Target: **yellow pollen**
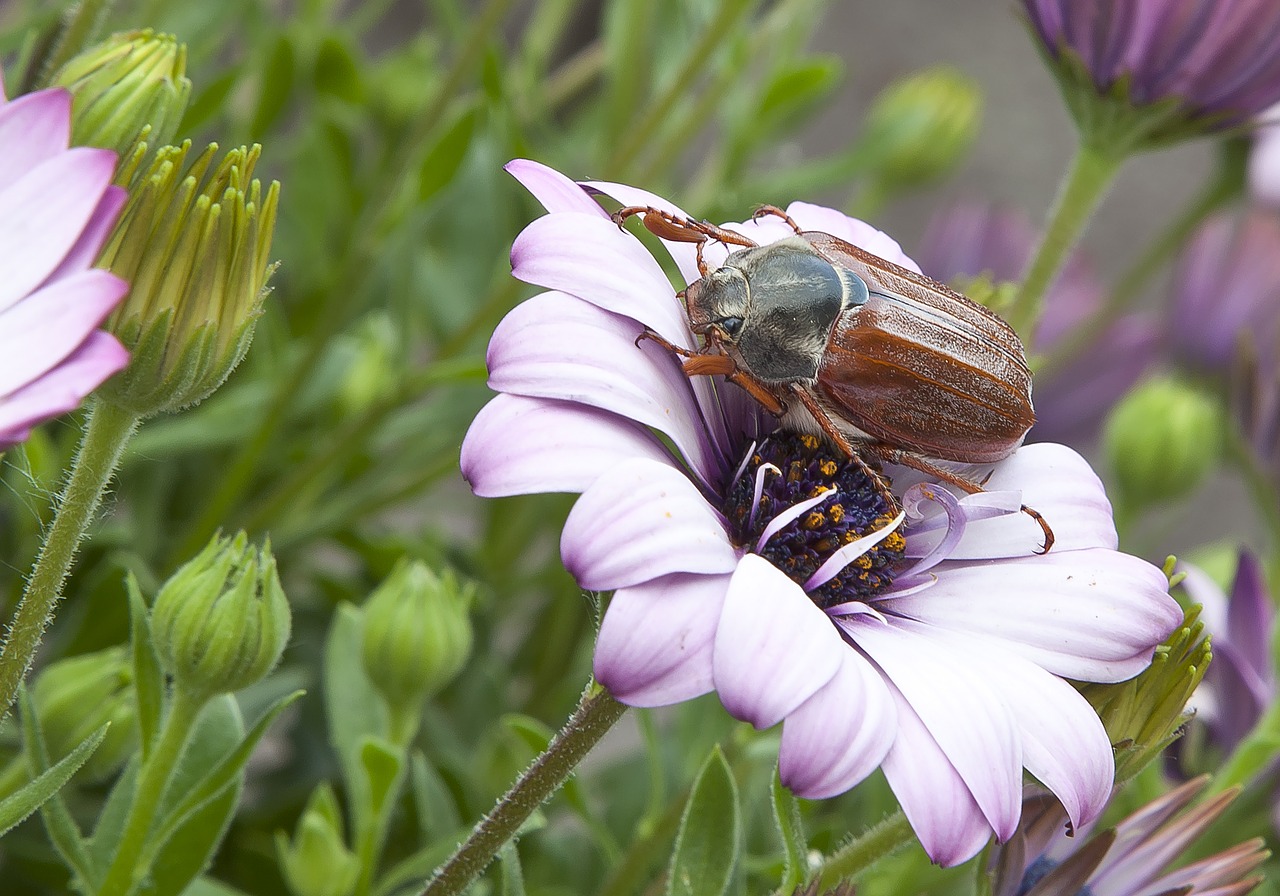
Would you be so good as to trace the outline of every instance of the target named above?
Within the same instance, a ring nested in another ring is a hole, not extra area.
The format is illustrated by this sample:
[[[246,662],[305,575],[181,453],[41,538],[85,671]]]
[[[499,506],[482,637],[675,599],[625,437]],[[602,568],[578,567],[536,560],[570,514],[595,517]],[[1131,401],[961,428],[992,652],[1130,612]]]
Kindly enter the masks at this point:
[[[886,550],[893,552],[900,552],[905,551],[906,545],[905,537],[898,532],[895,531],[885,538],[882,543]]]
[[[838,524],[842,521],[844,513],[843,505],[839,504],[833,504],[827,509],[831,520],[833,523]]]
[[[817,448],[819,444],[818,438],[810,434],[803,434],[800,438],[802,445],[806,448],[812,450]]]
[[[821,511],[812,511],[806,516],[802,525],[805,528],[813,530],[825,525],[827,519]]]
[[[831,477],[835,475],[838,469],[838,465],[833,461],[827,460],[819,463],[819,471],[825,476]]]
[[[854,559],[851,564],[853,566],[865,570],[870,568],[872,564],[871,557],[865,554]]]

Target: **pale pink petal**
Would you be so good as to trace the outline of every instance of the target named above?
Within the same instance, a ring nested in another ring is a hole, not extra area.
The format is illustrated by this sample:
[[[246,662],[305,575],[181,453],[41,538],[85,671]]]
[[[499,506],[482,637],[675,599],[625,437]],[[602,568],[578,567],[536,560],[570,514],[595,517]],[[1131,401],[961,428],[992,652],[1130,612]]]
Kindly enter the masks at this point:
[[[732,577],[716,637],[714,659],[714,678],[722,702],[731,715],[762,729],[777,724],[835,676],[847,647],[828,618],[792,580],[759,555],[744,555]]]
[[[658,462],[672,462],[671,456],[650,431],[623,417],[580,404],[501,393],[478,412],[462,444],[460,465],[463,475],[478,495],[489,497],[552,492],[581,493],[602,474],[635,457],[646,458]]]
[[[896,710],[884,680],[862,655],[851,648],[843,653],[839,670],[831,680],[785,718],[779,754],[779,771],[782,783],[799,796],[812,799],[824,799],[848,791],[878,767],[895,739],[897,732]]]
[[[127,191],[113,184],[107,188],[75,245],[51,275],[46,279],[45,283],[93,265],[111,233],[128,198]]]
[[[906,698],[890,683],[889,688],[895,704],[898,734],[881,766],[888,782],[925,851],[935,863],[949,867],[960,864],[976,855],[987,843],[992,833],[990,826],[967,786]]]
[[[0,260],[5,272],[0,284],[0,310],[8,308],[45,280],[75,246],[98,206],[114,172],[116,154],[108,150],[77,148],[62,153],[32,169],[0,193]]]
[[[1280,208],[1280,126],[1273,124],[1257,130],[1248,161],[1248,180],[1251,196],[1259,203],[1275,208]],[[1280,112],[1280,107],[1273,107],[1268,117],[1273,121]]]
[[[938,578],[931,587],[885,601],[893,613],[924,621],[941,629],[980,633],[1000,639],[1007,648],[1056,675],[1084,681],[1115,682],[1133,677],[1149,664],[1155,645],[1164,640],[1183,619],[1177,604],[1167,593],[1167,580],[1159,569],[1138,558],[1101,548],[1059,553],[1055,550],[1044,556],[991,563],[944,564],[932,570]]]
[[[713,690],[712,660],[714,639],[730,577],[726,575],[707,576],[676,574],[617,591],[610,602],[598,633],[594,662],[594,676],[620,701],[633,706],[663,706],[697,697]]]
[[[668,212],[680,218],[690,218],[688,214],[669,200],[639,188],[621,184],[599,181],[583,182],[582,186],[614,199],[622,206],[640,206],[651,207]],[[691,283],[700,278],[696,262],[696,248],[695,244],[661,240],[663,245],[676,263],[686,284]],[[722,248],[705,256],[712,267],[718,266],[723,260],[725,253]]]
[[[0,146],[4,147],[4,152],[0,154],[0,190],[5,189],[42,162],[66,150],[69,144],[70,126],[71,94],[65,89],[49,89],[25,95],[0,106]]]
[[[854,643],[871,658],[911,705],[953,767],[959,773],[993,829],[1003,841],[1013,834],[1020,814],[1023,755],[1020,735],[1009,710],[999,699],[996,682],[989,682],[975,672],[966,655],[956,650],[945,638],[932,638],[927,626],[916,626],[909,630],[899,624],[887,625],[869,617],[843,617],[839,622]]]
[[[879,257],[917,273],[921,272],[917,263],[904,253],[899,243],[882,231],[863,221],[848,216],[834,209],[797,200],[788,206],[787,213],[804,229],[828,233],[867,251]]]
[[[584,589],[605,591],[641,584],[671,573],[726,574],[737,566],[737,556],[726,535],[720,519],[691,481],[669,464],[635,458],[600,476],[581,496],[566,519],[561,542],[563,563]]]
[[[609,215],[594,201],[580,185],[554,169],[541,163],[526,159],[515,159],[505,164],[504,169],[526,188],[544,207],[550,213],[575,212],[588,214],[608,219]]]
[[[90,392],[128,363],[128,354],[113,335],[95,330],[76,351],[55,369],[32,383],[0,400],[0,446],[22,441],[29,436],[31,427],[51,418],[75,409]]]

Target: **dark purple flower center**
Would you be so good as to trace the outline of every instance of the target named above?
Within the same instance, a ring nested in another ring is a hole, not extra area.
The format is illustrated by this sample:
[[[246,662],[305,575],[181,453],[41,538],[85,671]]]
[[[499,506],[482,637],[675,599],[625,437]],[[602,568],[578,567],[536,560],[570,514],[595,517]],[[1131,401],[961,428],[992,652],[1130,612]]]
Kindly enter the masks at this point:
[[[890,525],[899,511],[860,465],[836,452],[815,436],[778,431],[759,444],[729,488],[722,509],[729,524],[731,537],[737,544],[761,555],[802,587],[839,548]],[[851,562],[832,578],[808,594],[822,609],[851,601],[864,601],[888,588],[906,549],[906,540],[897,530]],[[759,544],[762,535],[774,520],[798,505],[813,500],[813,504]]]

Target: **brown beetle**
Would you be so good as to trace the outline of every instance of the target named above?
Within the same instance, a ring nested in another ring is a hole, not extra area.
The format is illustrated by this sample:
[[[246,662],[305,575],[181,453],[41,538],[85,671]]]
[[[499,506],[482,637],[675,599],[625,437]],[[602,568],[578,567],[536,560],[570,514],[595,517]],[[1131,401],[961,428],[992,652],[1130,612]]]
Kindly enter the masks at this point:
[[[911,467],[973,493],[983,487],[933,463],[930,459],[969,464],[991,464],[1013,455],[1034,422],[1030,372],[1022,343],[1011,327],[997,315],[940,283],[878,257],[827,233],[803,230],[783,210],[767,205],[755,214],[781,216],[795,230],[795,236],[762,246],[742,234],[649,207],[631,206],[614,213],[615,222],[640,214],[647,229],[663,239],[697,244],[699,278],[683,292],[691,328],[707,340],[702,350],[693,353],[648,334],[682,357],[686,375],[722,375],[743,388],[789,428],[822,434],[888,489],[860,455]],[[703,258],[703,245],[712,240],[743,247],[712,272]],[[1053,546],[1054,533],[1038,511],[1022,506],[1044,531],[1044,553]]]

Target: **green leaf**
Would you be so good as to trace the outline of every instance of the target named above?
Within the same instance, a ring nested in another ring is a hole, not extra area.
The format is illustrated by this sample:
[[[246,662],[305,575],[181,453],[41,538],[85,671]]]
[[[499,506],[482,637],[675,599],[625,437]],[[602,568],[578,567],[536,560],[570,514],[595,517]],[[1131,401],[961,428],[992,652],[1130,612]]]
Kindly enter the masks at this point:
[[[259,81],[260,87],[257,103],[250,126],[251,139],[258,143],[286,108],[295,77],[296,57],[292,42],[286,34],[279,34],[264,63]]]
[[[350,47],[336,36],[328,35],[320,43],[317,53],[314,75],[316,89],[321,93],[328,94],[353,104],[362,102],[366,96],[360,73],[360,67]]]
[[[361,652],[363,615],[360,609],[350,604],[342,604],[336,609],[325,646],[323,690],[330,742],[341,762],[345,781],[349,790],[354,790],[363,773],[360,764],[361,743],[370,737],[388,738],[389,722],[384,701],[375,690],[364,669]]]
[[[776,768],[771,787],[772,806],[775,823],[784,849],[784,872],[779,892],[789,893],[805,880],[807,867],[807,842],[804,832],[797,799],[781,782]]]
[[[139,727],[141,752],[144,759],[149,755],[159,728],[163,700],[164,678],[152,644],[149,616],[149,612],[135,576],[130,572],[126,580],[129,604],[131,645],[137,718]]]
[[[183,891],[182,896],[249,896],[245,892],[230,885],[209,877],[201,876],[195,880]]]
[[[227,100],[233,88],[237,83],[241,74],[241,66],[235,66],[208,82],[207,86],[195,93],[181,121],[177,132],[179,136],[189,135],[216,115],[227,108]]]
[[[667,891],[668,896],[721,896],[729,886],[737,861],[741,831],[741,817],[736,784],[725,758],[717,744],[700,770],[685,808],[670,868]]]
[[[464,841],[473,829],[473,825],[465,825],[458,828],[400,861],[395,865],[382,877],[374,891],[374,896],[389,896],[407,885],[416,885],[415,892],[421,889],[422,882],[453,853],[458,845]]]
[[[502,896],[525,896],[525,890],[522,867],[516,843],[513,839],[506,843],[499,852],[499,858],[501,869],[501,890]]]
[[[454,800],[434,767],[420,750],[413,750],[410,764],[410,781],[419,827],[423,840],[430,841],[459,826],[461,822]]]
[[[836,55],[823,55],[797,61],[781,67],[774,73],[760,100],[758,111],[759,119],[756,123],[764,132],[793,125],[802,117],[830,94],[838,84],[843,72],[843,62]]]
[[[367,788],[368,806],[375,818],[378,816],[397,788],[403,766],[401,754],[393,744],[376,737],[368,737],[360,746],[360,762]]]
[[[477,103],[472,103],[456,111],[443,129],[439,138],[427,152],[420,166],[418,193],[419,201],[425,202],[454,180],[465,158],[474,135],[480,111]]]

